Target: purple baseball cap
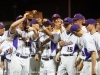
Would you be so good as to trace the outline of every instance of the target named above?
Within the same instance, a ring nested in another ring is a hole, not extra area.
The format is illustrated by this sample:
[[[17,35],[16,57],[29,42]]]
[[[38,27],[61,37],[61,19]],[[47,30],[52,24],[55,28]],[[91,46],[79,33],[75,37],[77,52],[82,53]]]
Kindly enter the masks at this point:
[[[51,19],[57,18],[61,18],[62,17],[58,14],[54,14]]]
[[[78,19],[84,20],[85,18],[83,15],[79,14],[75,14],[73,20],[80,20]]]
[[[0,28],[4,28],[5,27],[4,23],[0,22]]]
[[[38,21],[36,19],[32,19],[30,23],[30,26],[32,26],[32,24],[38,24]]]
[[[97,24],[96,20],[92,19],[87,19],[85,23],[85,25],[92,24],[97,25]]]
[[[80,25],[74,24],[73,24],[70,29],[70,33],[71,31],[72,33],[81,27],[78,26]]]
[[[21,15],[20,15],[16,17],[16,20],[18,20],[24,17]]]
[[[72,18],[68,17],[66,17],[63,22],[65,24],[69,24],[73,23],[73,22]]]
[[[16,20],[18,20],[24,17],[21,15],[20,15],[16,17]],[[27,20],[29,19],[26,19],[22,22],[27,23]]]
[[[47,22],[43,22],[43,25],[53,25],[51,21],[49,20],[45,21]]]

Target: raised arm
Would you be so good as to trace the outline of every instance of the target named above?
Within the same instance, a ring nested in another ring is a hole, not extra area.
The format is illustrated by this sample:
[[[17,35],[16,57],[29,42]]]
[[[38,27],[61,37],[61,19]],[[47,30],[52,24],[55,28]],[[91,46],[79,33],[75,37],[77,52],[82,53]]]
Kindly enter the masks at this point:
[[[9,27],[9,31],[12,33],[15,33],[15,28],[26,19],[26,16],[30,14],[29,13],[25,13],[23,18],[20,19],[11,24],[10,29]]]

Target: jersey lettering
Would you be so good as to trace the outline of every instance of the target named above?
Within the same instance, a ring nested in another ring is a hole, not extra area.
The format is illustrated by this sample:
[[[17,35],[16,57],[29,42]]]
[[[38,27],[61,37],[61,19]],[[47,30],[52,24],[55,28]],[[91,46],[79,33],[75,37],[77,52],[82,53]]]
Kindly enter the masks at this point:
[[[73,51],[73,47],[68,47],[67,52],[72,52]]]

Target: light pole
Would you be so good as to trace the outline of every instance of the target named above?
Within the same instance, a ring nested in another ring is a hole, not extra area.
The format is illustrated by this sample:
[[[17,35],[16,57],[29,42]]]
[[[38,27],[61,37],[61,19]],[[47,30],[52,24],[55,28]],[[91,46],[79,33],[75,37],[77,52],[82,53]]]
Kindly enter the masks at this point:
[[[68,16],[71,17],[71,0],[68,0]]]

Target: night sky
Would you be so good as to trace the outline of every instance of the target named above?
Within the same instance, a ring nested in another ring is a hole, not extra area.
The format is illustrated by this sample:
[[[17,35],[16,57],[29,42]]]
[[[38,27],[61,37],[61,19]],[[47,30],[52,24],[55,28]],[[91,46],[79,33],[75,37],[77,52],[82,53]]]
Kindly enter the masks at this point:
[[[24,14],[26,10],[33,10],[35,9],[39,11],[43,12],[43,16],[44,18],[48,18],[51,19],[51,16],[55,13],[61,14],[60,15],[62,18],[63,19],[66,17],[68,17],[68,0],[0,0],[0,21],[14,21],[16,16],[21,15],[19,14],[23,15]],[[86,19],[91,18],[92,18],[96,19],[100,17],[100,4],[99,0],[71,0],[71,17],[72,17],[75,15],[73,14],[80,13],[85,16]]]

